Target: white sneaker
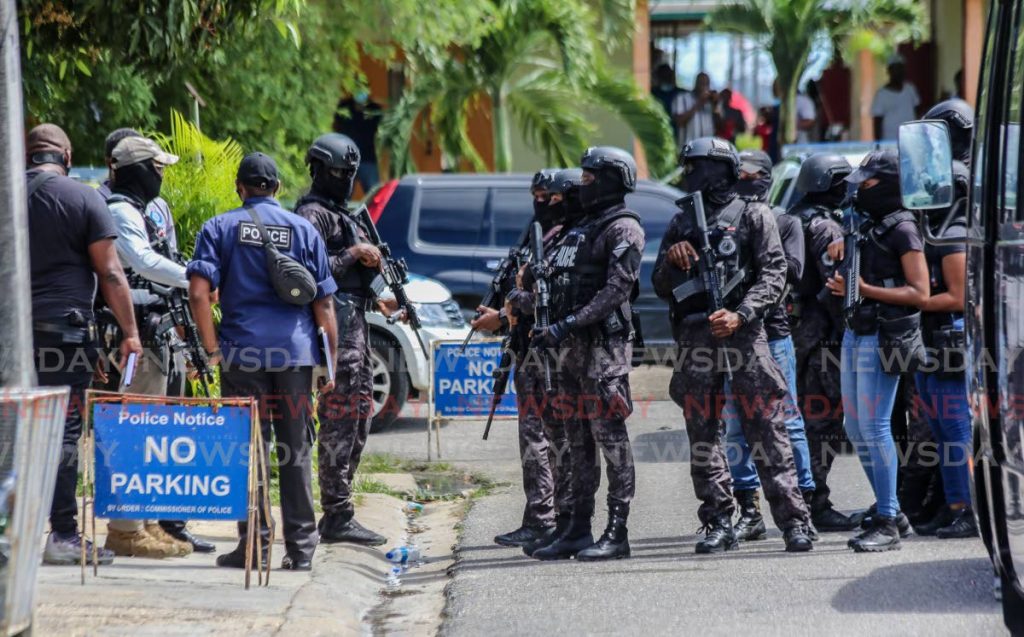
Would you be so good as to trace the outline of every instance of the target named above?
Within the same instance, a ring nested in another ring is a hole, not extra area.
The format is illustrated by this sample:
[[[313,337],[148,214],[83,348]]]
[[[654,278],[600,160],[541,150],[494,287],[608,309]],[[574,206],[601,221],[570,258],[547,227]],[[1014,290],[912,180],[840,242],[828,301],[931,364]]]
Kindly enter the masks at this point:
[[[48,537],[43,555],[43,563],[50,565],[76,565],[80,564],[82,552],[82,539],[76,532],[69,535],[62,535],[52,531]],[[106,548],[97,547],[97,564],[102,565],[110,565],[113,561],[114,553]],[[86,541],[86,562],[91,564],[93,546],[92,542]]]

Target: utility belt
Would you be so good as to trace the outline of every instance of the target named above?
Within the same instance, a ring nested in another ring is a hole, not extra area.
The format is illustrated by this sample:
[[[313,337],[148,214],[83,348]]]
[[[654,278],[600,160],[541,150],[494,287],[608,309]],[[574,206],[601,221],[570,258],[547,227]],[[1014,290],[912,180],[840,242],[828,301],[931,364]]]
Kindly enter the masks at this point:
[[[95,320],[91,315],[79,310],[73,310],[66,315],[62,321],[33,321],[33,332],[41,335],[45,335],[50,339],[56,340],[61,344],[69,344],[80,345],[96,343],[98,333]]]
[[[879,331],[879,319],[886,319],[887,317],[880,316],[878,303],[874,301],[862,301],[852,316],[846,318],[846,327],[859,336],[875,333]],[[886,288],[894,288],[906,285],[904,280],[889,277],[881,280],[879,285]],[[918,328],[920,324],[920,319],[918,315]]]

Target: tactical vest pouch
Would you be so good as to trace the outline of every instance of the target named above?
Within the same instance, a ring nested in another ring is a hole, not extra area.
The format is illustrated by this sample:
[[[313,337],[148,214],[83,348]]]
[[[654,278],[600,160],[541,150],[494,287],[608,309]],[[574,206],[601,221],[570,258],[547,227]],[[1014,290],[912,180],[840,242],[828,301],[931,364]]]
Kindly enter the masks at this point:
[[[309,305],[315,299],[317,291],[316,281],[311,273],[301,264],[287,255],[280,252],[270,239],[270,236],[254,207],[246,205],[246,209],[259,231],[265,253],[269,277],[277,295],[281,300],[289,304],[301,306]]]
[[[928,362],[920,326],[921,312],[916,312],[904,317],[889,319],[879,317],[877,321],[878,327],[879,354],[882,370],[888,374],[914,373]]]

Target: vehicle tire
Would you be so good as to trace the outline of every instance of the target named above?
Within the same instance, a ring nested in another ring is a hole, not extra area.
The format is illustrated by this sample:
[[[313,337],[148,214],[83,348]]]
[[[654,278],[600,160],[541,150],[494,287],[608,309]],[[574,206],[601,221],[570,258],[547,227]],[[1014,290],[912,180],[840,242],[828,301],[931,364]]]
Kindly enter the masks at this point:
[[[397,342],[391,337],[376,331],[370,330],[370,347],[371,373],[373,377],[373,414],[371,424],[371,432],[381,431],[393,423],[408,399],[410,380],[405,368],[403,352]]]
[[[1001,573],[1001,594],[1004,622],[1011,635],[1024,635],[1024,598],[1010,577],[1005,573]]]

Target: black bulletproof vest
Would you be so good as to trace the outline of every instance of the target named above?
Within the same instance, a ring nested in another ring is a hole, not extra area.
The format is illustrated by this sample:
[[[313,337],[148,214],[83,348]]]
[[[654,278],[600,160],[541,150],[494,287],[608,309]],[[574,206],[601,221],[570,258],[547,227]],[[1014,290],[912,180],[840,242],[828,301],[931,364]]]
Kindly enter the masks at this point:
[[[742,274],[740,282],[728,291],[724,299],[726,307],[734,309],[744,296],[755,278],[752,268],[752,249],[749,225],[742,223],[747,207],[752,203],[737,196],[709,219],[709,241],[715,252],[715,266],[718,272],[719,283],[724,288]],[[675,303],[672,309],[674,315],[681,316],[708,311],[707,293],[701,292]],[[686,218],[681,228],[682,239],[688,241],[699,251],[701,243],[700,234],[694,219]],[[681,282],[700,277],[699,269],[695,267],[681,274]]]
[[[608,255],[596,254],[593,244],[608,225],[621,218],[632,218],[640,222],[640,215],[618,204],[595,217],[586,219],[563,234],[555,248],[549,264],[551,268],[550,279],[553,312],[556,317],[562,318],[585,306],[606,283]]]
[[[828,220],[834,220],[834,210],[826,206],[807,204],[800,204],[791,212],[800,219],[804,235],[805,247],[805,257],[808,261],[795,293],[802,299],[815,299],[824,287],[825,283],[816,264],[811,265],[810,260],[815,259],[823,259],[826,266],[831,267],[835,265],[827,254],[823,255],[815,254],[815,246],[817,242],[817,233],[825,229]]]
[[[335,256],[342,254],[350,248],[360,242],[360,229],[358,224],[345,209],[339,207],[329,200],[310,193],[299,200],[296,204],[296,209],[310,203],[314,203],[329,211],[336,221],[338,227],[325,238],[325,244],[328,255]],[[374,278],[375,272],[356,261],[340,278],[334,278],[338,287],[338,292],[360,296],[369,296],[371,289],[370,283]]]

